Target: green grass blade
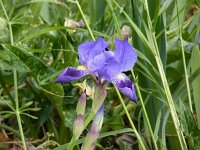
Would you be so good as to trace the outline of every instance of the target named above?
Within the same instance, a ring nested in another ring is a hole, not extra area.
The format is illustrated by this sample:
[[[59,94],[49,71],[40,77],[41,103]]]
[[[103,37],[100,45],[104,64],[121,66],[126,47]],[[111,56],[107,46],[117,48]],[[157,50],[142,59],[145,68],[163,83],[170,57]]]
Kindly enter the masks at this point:
[[[196,110],[197,116],[197,120],[199,130],[200,128],[200,91],[199,93],[200,85],[200,76],[198,76],[192,83],[193,90],[194,100]],[[199,48],[200,47],[196,46],[193,51],[192,54],[191,60],[192,62],[192,72],[195,72],[199,67],[200,69],[200,62],[199,64],[200,54]]]

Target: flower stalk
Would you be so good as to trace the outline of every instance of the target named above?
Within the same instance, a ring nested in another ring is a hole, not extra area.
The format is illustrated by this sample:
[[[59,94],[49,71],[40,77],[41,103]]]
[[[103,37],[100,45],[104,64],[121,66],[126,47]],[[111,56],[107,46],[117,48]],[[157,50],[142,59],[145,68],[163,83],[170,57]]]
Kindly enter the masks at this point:
[[[121,95],[115,85],[114,87],[115,89],[119,98],[120,102],[122,105],[127,117],[132,128],[134,133],[135,133],[136,136],[138,140],[140,147],[141,145],[142,150],[146,150],[146,148],[138,132],[137,131],[137,130],[131,118],[129,113],[123,100],[121,96]]]
[[[154,136],[153,130],[152,130],[150,122],[147,114],[144,102],[140,91],[138,83],[137,82],[135,83],[137,94],[138,92],[138,96],[141,103],[145,119],[147,123],[147,125],[149,129],[150,133],[154,146],[155,150],[158,150],[157,144]],[[132,69],[131,72],[134,80],[136,80],[135,74],[134,73]]]

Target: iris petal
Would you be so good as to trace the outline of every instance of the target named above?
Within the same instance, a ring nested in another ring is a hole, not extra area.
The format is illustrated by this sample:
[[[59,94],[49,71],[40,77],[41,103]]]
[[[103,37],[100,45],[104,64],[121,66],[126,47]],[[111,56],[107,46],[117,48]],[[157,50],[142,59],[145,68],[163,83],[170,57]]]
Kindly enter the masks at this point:
[[[91,72],[91,73],[96,74],[97,77],[100,78],[104,78],[108,81],[111,82],[113,78],[115,78],[120,72],[120,63],[113,57],[114,55],[115,54],[111,51],[105,51],[105,52],[97,56],[91,61],[88,63],[88,67]]]
[[[121,72],[123,72],[131,70],[137,60],[137,54],[134,49],[128,42],[127,40],[122,41],[117,39],[115,39],[115,45],[116,47],[115,52],[115,56],[114,54],[115,59],[119,61],[121,65]]]
[[[137,99],[135,90],[134,86],[132,82],[125,74],[121,73],[113,80],[113,82],[122,94],[126,96],[132,100],[136,103],[137,103]]]
[[[98,55],[104,52],[106,48],[107,48],[109,44],[106,42],[100,37],[101,38],[99,38],[95,41],[91,41],[84,43],[80,45],[79,46],[78,48],[79,60],[82,65],[88,66],[88,62],[90,62],[92,60]]]
[[[56,82],[59,83],[63,83],[70,82],[74,80],[76,80],[86,75],[87,74],[86,70],[80,69],[79,68],[67,67],[67,68],[62,71],[64,72],[60,72],[62,73],[57,77]]]

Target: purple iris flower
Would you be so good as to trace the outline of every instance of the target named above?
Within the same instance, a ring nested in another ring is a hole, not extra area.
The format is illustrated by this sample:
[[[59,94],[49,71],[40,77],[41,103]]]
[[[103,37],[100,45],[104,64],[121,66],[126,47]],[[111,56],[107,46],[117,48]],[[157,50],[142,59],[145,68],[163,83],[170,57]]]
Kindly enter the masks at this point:
[[[99,38],[95,41],[91,41],[81,44],[78,48],[79,59],[80,63],[85,67],[80,67],[76,68],[72,67],[68,67],[57,77],[56,82],[61,83],[70,82],[74,80],[78,79],[86,75],[90,74],[94,76],[95,75],[100,82],[106,80],[116,85],[120,92],[135,102],[137,102],[137,100],[134,86],[131,80],[123,73],[121,72],[125,72],[131,70],[135,63],[137,59],[137,54],[134,49],[128,42],[127,40],[122,41],[122,40],[115,39],[115,51],[109,51],[108,48],[109,44],[102,39],[103,38]]]

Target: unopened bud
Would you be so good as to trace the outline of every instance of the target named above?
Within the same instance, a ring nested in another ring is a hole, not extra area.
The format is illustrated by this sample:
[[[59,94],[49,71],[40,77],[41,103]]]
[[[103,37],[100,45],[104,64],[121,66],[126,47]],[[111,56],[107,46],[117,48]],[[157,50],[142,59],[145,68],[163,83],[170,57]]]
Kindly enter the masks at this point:
[[[97,85],[95,89],[95,91],[93,99],[92,110],[95,112],[97,112],[103,103],[107,95],[106,88],[106,86],[104,85]]]
[[[86,103],[86,92],[84,89],[84,91],[79,99],[78,103],[77,104],[76,111],[78,116],[80,113],[80,115],[84,115],[85,111]]]
[[[81,28],[85,28],[86,25],[85,24],[83,20],[81,20],[79,21],[79,25]]]
[[[131,30],[129,26],[125,25],[124,25],[121,30],[123,38],[125,39],[123,40],[129,40],[127,39],[131,37]]]
[[[85,24],[83,20],[78,21],[78,22],[74,20],[66,18],[65,19],[64,26],[74,28],[84,28],[85,26]]]
[[[93,150],[95,146],[97,139],[99,136],[101,128],[103,123],[104,113],[104,105],[102,105],[98,111],[95,116],[92,124],[85,139],[84,143],[81,148],[81,150]]]
[[[77,28],[81,25],[78,24],[80,23],[71,19],[66,18],[65,21],[64,26],[73,28]]]
[[[84,116],[82,115],[77,115],[75,122],[74,120],[73,129],[73,136],[77,141],[83,131],[84,127]]]
[[[96,124],[92,124],[88,133],[83,144],[81,148],[81,150],[93,150],[95,146],[96,142],[97,139],[100,133],[100,129],[98,128]]]

